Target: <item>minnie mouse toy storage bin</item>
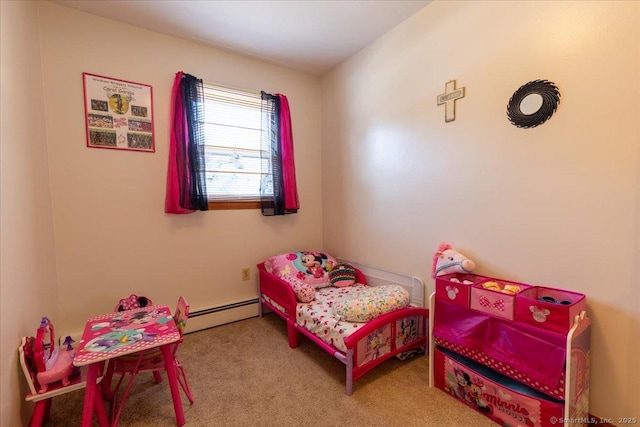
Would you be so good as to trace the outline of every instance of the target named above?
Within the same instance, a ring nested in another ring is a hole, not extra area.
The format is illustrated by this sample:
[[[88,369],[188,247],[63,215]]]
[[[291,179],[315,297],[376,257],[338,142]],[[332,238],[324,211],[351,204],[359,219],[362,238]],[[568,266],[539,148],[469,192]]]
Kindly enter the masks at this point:
[[[435,277],[436,285],[436,298],[461,306],[465,308],[469,308],[470,301],[471,287],[474,284],[478,284],[490,280],[490,278],[488,277],[472,274],[454,273],[441,276]]]
[[[472,285],[471,287],[470,308],[490,315],[496,317],[514,321],[516,302],[516,295],[526,289],[531,285],[499,279],[491,279]]]
[[[466,405],[484,415],[501,426],[554,427],[559,420],[563,419],[564,401],[552,398],[461,356],[441,348],[437,348],[433,354],[434,362],[434,385]]]
[[[538,327],[561,333],[566,333],[573,326],[575,319],[582,311],[586,311],[586,298],[584,294],[546,287],[534,286],[519,293],[516,297],[516,320]]]

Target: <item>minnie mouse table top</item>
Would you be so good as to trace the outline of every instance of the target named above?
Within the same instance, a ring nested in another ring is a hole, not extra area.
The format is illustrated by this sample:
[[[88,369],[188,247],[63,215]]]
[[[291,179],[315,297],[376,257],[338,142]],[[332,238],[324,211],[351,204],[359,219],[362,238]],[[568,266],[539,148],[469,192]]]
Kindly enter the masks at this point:
[[[168,306],[164,305],[155,305],[147,307],[96,316],[88,319],[74,361],[74,365],[82,366],[124,355],[179,341],[180,336]]]

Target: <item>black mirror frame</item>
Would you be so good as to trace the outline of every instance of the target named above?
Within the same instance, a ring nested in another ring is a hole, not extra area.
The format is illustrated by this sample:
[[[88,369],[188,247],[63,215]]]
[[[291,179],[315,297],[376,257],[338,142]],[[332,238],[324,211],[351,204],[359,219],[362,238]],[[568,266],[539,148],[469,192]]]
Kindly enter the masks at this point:
[[[517,127],[522,128],[532,128],[541,125],[551,117],[555,112],[560,101],[560,92],[553,82],[545,80],[535,80],[523,85],[513,94],[508,103],[507,108],[507,115],[511,123]],[[536,112],[527,115],[522,112],[520,106],[523,99],[532,94],[539,94],[542,98],[542,105]]]

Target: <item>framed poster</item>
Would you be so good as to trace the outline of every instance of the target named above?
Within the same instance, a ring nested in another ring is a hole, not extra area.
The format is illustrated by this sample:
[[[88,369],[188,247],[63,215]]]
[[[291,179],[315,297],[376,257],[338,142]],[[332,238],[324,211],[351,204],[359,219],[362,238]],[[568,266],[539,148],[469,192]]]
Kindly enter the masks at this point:
[[[129,150],[148,152],[155,152],[154,135],[152,86],[148,85],[86,73],[83,73],[86,133],[87,137],[87,147]]]

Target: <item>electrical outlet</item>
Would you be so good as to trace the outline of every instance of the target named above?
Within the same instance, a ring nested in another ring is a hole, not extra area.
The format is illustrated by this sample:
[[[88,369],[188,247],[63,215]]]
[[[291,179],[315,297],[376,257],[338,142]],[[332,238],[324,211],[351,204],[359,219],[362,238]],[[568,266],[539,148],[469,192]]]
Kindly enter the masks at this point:
[[[245,267],[241,269],[241,275],[242,281],[245,281],[250,280],[250,269],[249,267]]]

